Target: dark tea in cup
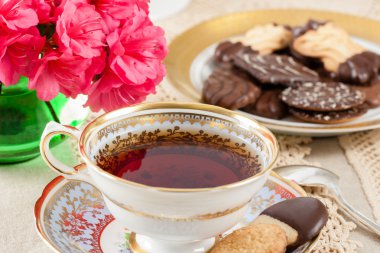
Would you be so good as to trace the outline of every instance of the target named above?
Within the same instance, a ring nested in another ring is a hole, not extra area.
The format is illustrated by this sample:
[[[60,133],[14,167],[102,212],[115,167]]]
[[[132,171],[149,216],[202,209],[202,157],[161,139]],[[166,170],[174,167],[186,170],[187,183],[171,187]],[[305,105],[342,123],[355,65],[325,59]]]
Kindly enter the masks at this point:
[[[123,139],[119,138],[106,146],[96,158],[97,165],[107,172],[124,179],[149,186],[169,188],[206,188],[219,186],[234,183],[245,179],[252,176],[260,171],[261,163],[260,156],[246,149],[244,144],[235,143],[229,138],[218,135],[211,135],[201,131],[197,133],[187,133],[180,137],[176,133],[168,132],[167,135],[161,135],[153,142],[144,143],[144,141],[132,143],[131,139],[138,140],[142,140],[145,138],[140,135],[130,135]]]

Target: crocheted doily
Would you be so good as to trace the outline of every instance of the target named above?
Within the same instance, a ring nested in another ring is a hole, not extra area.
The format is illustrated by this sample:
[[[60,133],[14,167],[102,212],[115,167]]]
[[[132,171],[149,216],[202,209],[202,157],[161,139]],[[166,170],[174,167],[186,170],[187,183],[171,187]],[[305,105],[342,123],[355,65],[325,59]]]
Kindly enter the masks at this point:
[[[357,173],[361,182],[361,184],[369,202],[373,209],[373,214],[376,220],[380,223],[380,130],[375,130],[373,131],[363,132],[339,137],[339,141],[346,154],[347,159]]]

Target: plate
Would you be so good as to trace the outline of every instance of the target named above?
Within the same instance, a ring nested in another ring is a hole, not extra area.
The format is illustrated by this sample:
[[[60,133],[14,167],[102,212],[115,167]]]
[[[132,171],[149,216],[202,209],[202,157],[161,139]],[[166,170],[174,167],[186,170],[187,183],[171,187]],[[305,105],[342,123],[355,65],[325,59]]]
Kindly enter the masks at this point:
[[[106,207],[101,194],[97,189],[90,184],[78,181],[69,181],[60,176],[56,178],[46,186],[41,196],[36,203],[34,212],[37,230],[42,239],[56,252],[69,253],[81,253],[85,252],[96,253],[100,252],[109,253],[133,253],[130,247],[134,242],[130,232],[115,220]],[[283,178],[272,172],[266,184],[255,196],[251,202],[249,210],[240,224],[226,233],[230,232],[253,221],[261,211],[270,206],[281,201],[307,195],[301,187],[294,183]],[[318,238],[317,238],[301,252],[310,252]]]
[[[360,17],[333,12],[297,9],[288,9],[284,10],[263,10],[230,14],[213,19],[197,25],[183,33],[173,40],[169,47],[169,53],[166,59],[167,73],[168,78],[175,88],[180,92],[189,100],[193,102],[201,102],[201,92],[204,81],[212,71],[213,65],[212,55],[215,48],[219,42],[231,37],[241,34],[256,25],[274,22],[282,24],[295,25],[300,25],[306,23],[309,18],[320,20],[331,20],[347,30],[357,42],[372,51],[380,53],[380,38],[374,31],[380,31],[380,22]],[[368,111],[365,115],[353,121],[341,124],[319,124],[302,122],[291,117],[280,120],[276,120],[257,116],[241,112],[259,121],[274,132],[297,135],[320,136],[334,136],[354,132],[380,128],[380,107]]]

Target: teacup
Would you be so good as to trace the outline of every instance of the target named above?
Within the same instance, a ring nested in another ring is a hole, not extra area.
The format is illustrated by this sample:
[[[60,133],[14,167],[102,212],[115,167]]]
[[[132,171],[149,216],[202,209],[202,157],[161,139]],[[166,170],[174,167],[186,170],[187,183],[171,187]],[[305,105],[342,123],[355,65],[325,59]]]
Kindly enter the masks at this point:
[[[87,125],[82,132],[70,126],[65,126],[52,122],[47,125],[41,140],[41,154],[47,164],[54,170],[68,179],[85,181],[94,185],[102,192],[106,205],[117,221],[136,234],[132,235],[130,241],[132,249],[136,252],[173,253],[207,252],[214,244],[216,236],[230,229],[242,219],[253,196],[264,184],[275,161],[279,151],[276,139],[270,131],[255,121],[239,113],[209,105],[185,103],[147,103],[107,113],[99,117]],[[237,147],[243,147],[247,150],[259,155],[262,163],[259,171],[237,182],[210,188],[166,188],[149,186],[126,180],[116,176],[103,169],[98,165],[107,163],[115,148],[122,139],[126,145],[133,145],[140,140],[139,136],[144,133],[152,136],[167,133],[178,128],[188,136],[201,133],[210,136],[227,136],[229,141]],[[69,135],[77,139],[80,153],[85,163],[75,169],[66,165],[54,158],[49,148],[49,143],[53,136],[61,134]]]

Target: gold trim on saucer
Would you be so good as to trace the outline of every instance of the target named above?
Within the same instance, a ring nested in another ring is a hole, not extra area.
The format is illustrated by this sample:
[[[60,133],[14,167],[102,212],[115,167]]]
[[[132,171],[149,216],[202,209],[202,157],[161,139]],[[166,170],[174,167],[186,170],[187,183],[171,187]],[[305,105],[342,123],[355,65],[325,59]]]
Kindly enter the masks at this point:
[[[251,28],[256,25],[275,22],[280,24],[297,25],[304,24],[307,20],[311,18],[319,20],[329,20],[333,21],[348,31],[352,35],[380,44],[380,38],[374,31],[380,31],[380,22],[366,18],[334,12],[305,9],[270,9],[236,13],[226,15],[209,20],[193,27],[181,34],[173,40],[169,46],[169,53],[165,61],[168,79],[175,88],[193,102],[201,102],[201,95],[192,84],[190,76],[190,72],[191,66],[195,58],[205,49],[211,45],[236,35],[242,34]],[[342,125],[324,125],[320,127],[310,126],[297,126],[283,125],[280,120],[279,123],[270,123],[260,122],[265,126],[278,131],[291,131],[302,130],[306,133],[312,133],[316,131],[320,133],[332,133],[336,130],[342,130],[339,132],[351,132],[356,127],[355,131],[380,127],[380,119],[375,119],[370,121],[354,123]]]
[[[35,227],[42,240],[56,253],[66,253],[61,251],[60,251],[50,239],[46,233],[43,227],[45,223],[43,219],[44,219],[45,215],[43,207],[45,205],[53,199],[56,199],[57,194],[57,187],[64,187],[65,184],[70,182],[60,175],[54,179],[48,184],[47,184],[40,197],[37,201],[34,208]],[[307,196],[306,192],[304,191],[302,187],[293,182],[281,177],[277,174],[271,170],[270,175],[274,177],[288,185],[293,189],[297,191],[301,196]],[[313,248],[317,242],[321,235],[321,234],[317,237],[313,241],[303,253],[310,253]],[[134,253],[148,253],[143,251],[134,251]],[[58,186],[63,182],[61,181],[67,181],[62,186]],[[54,191],[56,191],[53,195],[52,192]],[[136,248],[137,250],[140,248]],[[52,194],[51,196],[48,195]]]

